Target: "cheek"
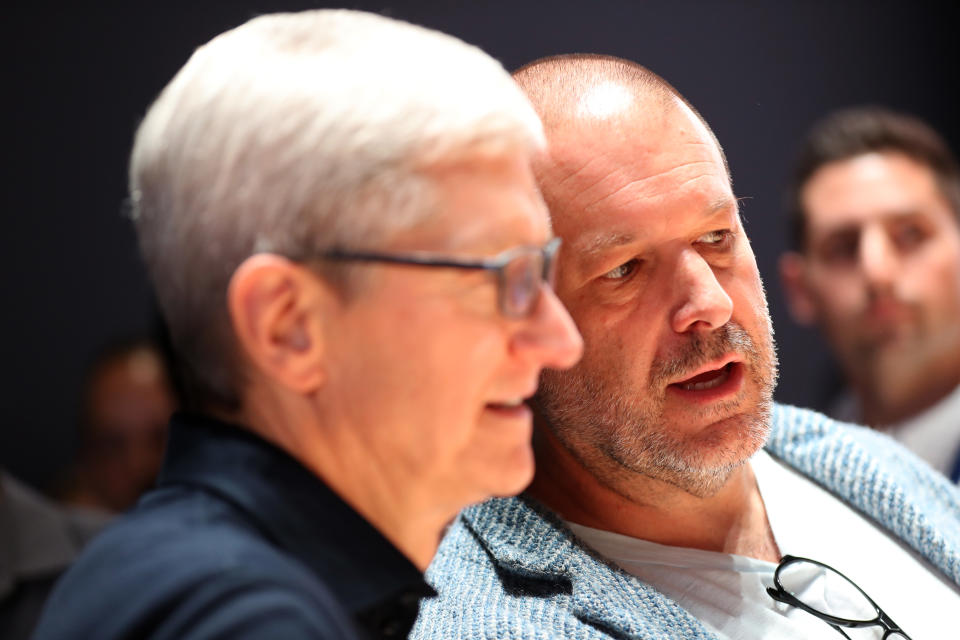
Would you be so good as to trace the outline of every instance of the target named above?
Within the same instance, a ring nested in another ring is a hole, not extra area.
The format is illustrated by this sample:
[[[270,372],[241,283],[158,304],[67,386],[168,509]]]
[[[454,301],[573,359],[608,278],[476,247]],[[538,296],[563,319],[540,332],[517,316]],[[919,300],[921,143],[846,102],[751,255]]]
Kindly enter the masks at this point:
[[[753,268],[744,268],[730,273],[725,277],[719,277],[718,279],[724,291],[731,299],[733,306],[733,320],[746,327],[766,325],[769,315],[765,291],[758,271],[754,264]]]
[[[628,385],[639,380],[644,380],[659,346],[663,341],[658,338],[666,326],[662,309],[648,308],[635,308],[628,313],[622,312],[611,318],[611,314],[590,318],[578,324],[584,343],[583,357],[571,370],[582,377],[593,380],[620,380],[622,384]]]
[[[860,311],[865,303],[866,295],[866,288],[860,277],[852,270],[834,270],[819,268],[812,273],[808,284],[813,298],[818,308],[818,312],[826,319],[836,322]]]
[[[507,335],[498,327],[490,327],[461,326],[458,331],[435,331],[417,366],[426,384],[418,385],[415,391],[416,402],[429,413],[426,419],[438,424],[446,437],[452,434],[461,434],[454,441],[467,439],[483,406],[497,390],[498,377],[504,375],[509,364],[509,347]]]
[[[910,262],[903,271],[901,281],[905,294],[916,299],[925,301],[929,305],[935,307],[945,307],[955,313],[960,310],[960,249],[952,243],[940,243]]]

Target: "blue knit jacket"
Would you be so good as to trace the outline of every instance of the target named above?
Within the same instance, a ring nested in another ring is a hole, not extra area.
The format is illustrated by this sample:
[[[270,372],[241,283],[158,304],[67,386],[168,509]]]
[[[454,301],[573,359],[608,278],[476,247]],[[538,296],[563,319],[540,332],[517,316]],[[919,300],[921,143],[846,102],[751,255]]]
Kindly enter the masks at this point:
[[[703,639],[716,637],[676,603],[636,577],[612,566],[581,544],[554,514],[523,497],[494,500],[466,509],[449,530],[426,576],[441,595],[421,604],[420,616],[410,638],[422,640],[495,639]],[[890,439],[865,428],[841,424],[813,411],[776,405],[767,451],[854,507],[926,558],[955,584],[960,584],[960,494],[954,485]]]

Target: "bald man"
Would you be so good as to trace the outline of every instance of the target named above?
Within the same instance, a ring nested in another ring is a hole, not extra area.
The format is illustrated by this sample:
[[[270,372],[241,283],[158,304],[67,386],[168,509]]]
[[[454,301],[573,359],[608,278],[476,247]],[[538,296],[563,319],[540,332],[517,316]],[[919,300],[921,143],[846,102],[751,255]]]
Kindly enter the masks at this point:
[[[772,403],[776,364],[769,315],[753,252],[742,226],[723,151],[703,118],[664,80],[636,64],[599,55],[540,59],[514,74],[544,120],[549,147],[534,169],[558,235],[564,241],[556,289],[584,336],[583,360],[568,371],[544,371],[534,403],[536,475],[526,494],[469,508],[454,523],[427,575],[441,596],[426,605],[414,630],[414,638],[836,638],[840,628],[861,627],[873,637],[941,638],[960,602],[960,497],[944,478],[878,433],[838,424],[819,414]]]

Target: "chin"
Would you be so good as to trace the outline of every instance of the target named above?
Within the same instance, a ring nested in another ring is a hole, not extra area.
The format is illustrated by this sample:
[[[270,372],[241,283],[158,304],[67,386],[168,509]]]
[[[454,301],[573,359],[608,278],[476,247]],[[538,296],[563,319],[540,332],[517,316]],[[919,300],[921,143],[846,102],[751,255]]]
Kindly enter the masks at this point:
[[[493,481],[488,496],[501,497],[507,497],[517,495],[526,489],[533,480],[535,465],[532,447],[527,443],[501,458],[501,464],[495,466],[500,470],[491,475]]]
[[[527,442],[509,451],[502,451],[498,454],[492,454],[480,460],[474,455],[468,460],[463,460],[446,480],[437,480],[436,485],[439,491],[444,491],[457,511],[465,507],[482,502],[492,497],[509,497],[521,493],[532,481],[535,468],[532,447]]]
[[[711,424],[709,428],[692,437],[670,443],[660,441],[658,449],[647,453],[645,464],[649,470],[646,474],[678,487],[695,496],[705,498],[716,494],[726,483],[733,472],[744,464],[765,444],[769,431],[768,412],[761,411],[755,414],[733,416]]]

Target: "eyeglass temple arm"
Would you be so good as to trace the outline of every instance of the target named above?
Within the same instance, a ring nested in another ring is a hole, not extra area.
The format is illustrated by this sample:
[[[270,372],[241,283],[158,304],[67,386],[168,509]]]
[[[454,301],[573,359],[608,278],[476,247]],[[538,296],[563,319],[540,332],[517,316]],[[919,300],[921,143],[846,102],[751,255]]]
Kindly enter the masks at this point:
[[[342,252],[333,251],[322,254],[322,257],[334,260],[350,261],[379,262],[406,265],[436,266],[453,268],[470,269],[497,270],[502,266],[489,261],[478,260],[474,261],[455,261],[416,255],[399,256],[386,254],[363,252]]]

